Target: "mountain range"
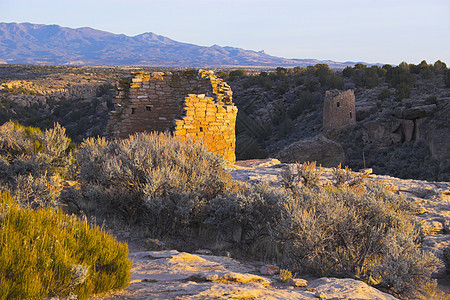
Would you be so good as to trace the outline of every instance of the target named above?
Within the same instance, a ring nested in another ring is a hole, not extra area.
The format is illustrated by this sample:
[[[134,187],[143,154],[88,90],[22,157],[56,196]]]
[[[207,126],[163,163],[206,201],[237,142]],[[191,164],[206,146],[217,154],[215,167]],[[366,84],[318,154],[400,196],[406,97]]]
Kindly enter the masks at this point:
[[[116,34],[87,27],[73,29],[56,25],[46,25],[26,23],[0,23],[0,64],[38,64],[61,65],[125,65],[171,67],[210,67],[263,66],[268,67],[281,66],[285,67],[313,65],[319,63],[325,63],[334,68],[343,68],[349,65],[354,65],[356,62],[336,62],[328,60],[302,59],[288,59],[269,55],[261,51],[254,51],[231,47],[223,47],[216,45],[208,47],[179,42],[166,37],[149,32],[134,36],[129,36],[122,34]]]

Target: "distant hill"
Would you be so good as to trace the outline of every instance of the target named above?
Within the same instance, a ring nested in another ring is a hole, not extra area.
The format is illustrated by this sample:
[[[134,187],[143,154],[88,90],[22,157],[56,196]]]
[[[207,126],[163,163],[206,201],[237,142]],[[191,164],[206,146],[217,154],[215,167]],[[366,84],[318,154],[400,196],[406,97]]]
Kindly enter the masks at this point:
[[[313,65],[319,63],[325,63],[334,68],[343,68],[349,65],[354,65],[356,62],[344,62],[324,61],[312,59],[289,59],[268,55],[262,51],[258,52],[231,47],[223,47],[216,45],[206,47],[175,41],[169,38],[149,32],[131,37],[123,34],[115,34],[86,27],[74,29],[55,25],[45,25],[25,23],[0,23],[0,63],[15,64],[86,65],[128,65],[174,67],[215,67],[238,66],[281,66],[288,67]]]

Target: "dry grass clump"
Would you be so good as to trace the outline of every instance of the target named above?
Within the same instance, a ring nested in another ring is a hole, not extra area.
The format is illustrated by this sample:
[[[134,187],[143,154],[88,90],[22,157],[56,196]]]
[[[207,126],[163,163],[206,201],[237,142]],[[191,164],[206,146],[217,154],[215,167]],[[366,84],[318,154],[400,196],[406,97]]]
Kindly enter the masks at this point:
[[[126,287],[129,283],[131,262],[127,259],[128,249],[127,245],[116,242],[113,237],[103,232],[97,227],[91,227],[85,222],[81,222],[75,217],[48,209],[35,210],[18,206],[7,193],[0,193],[0,273],[0,299],[35,299],[47,297],[63,297],[76,295],[80,299],[87,299],[91,294]]]
[[[280,269],[279,280],[284,283],[285,283],[292,279],[293,277],[292,272],[291,272],[287,269]]]

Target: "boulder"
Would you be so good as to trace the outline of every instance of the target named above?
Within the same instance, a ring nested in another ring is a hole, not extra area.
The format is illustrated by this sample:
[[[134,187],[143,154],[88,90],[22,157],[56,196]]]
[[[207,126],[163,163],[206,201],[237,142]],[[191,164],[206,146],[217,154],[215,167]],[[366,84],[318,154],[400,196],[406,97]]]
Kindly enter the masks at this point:
[[[402,119],[403,117],[403,112],[405,109],[404,107],[400,106],[394,109],[392,114],[397,118]]]
[[[356,120],[359,121],[366,119],[375,114],[376,114],[377,110],[378,109],[374,106],[373,106],[365,105],[367,106],[362,106],[356,107]]]
[[[400,143],[402,139],[402,135],[399,133],[391,133],[390,136],[390,138],[393,144],[395,144]]]
[[[345,162],[345,155],[342,146],[337,142],[327,139],[322,135],[318,135],[314,137],[305,139],[295,142],[281,150],[277,155],[279,160],[284,163],[307,162],[315,161],[323,166],[329,167],[333,167]]]
[[[417,140],[421,138],[425,138],[426,134],[427,133],[422,131],[424,130],[421,130],[421,126],[425,121],[428,118],[419,118],[414,120],[415,124],[415,139]]]
[[[369,286],[364,282],[352,279],[322,278],[311,281],[307,286],[315,291],[315,297],[322,299],[364,299],[393,300],[397,298],[382,292],[374,288]]]
[[[371,143],[375,142],[380,143],[384,145],[389,145],[391,142],[390,133],[394,131],[393,129],[397,124],[394,126],[392,126],[391,122],[387,122],[384,120],[377,119],[375,120],[369,121],[362,124],[365,134],[367,141],[365,142]]]
[[[404,136],[404,141],[408,142],[412,140],[414,129],[414,122],[411,120],[403,120],[401,125],[403,137]]]
[[[280,268],[274,265],[265,265],[260,268],[260,273],[263,275],[267,275],[272,276],[278,273]]]
[[[446,160],[450,160],[450,134],[446,128],[437,128],[432,130],[430,134],[430,140],[429,142],[431,154],[433,158],[441,162]]]
[[[157,239],[148,238],[145,242],[146,248],[149,250],[161,250],[165,248],[166,247],[165,243]]]
[[[411,119],[423,118],[428,116],[436,109],[437,105],[435,104],[429,104],[431,105],[426,105],[418,106],[403,110],[403,118],[413,120]]]
[[[298,278],[292,278],[288,280],[288,284],[291,286],[296,287],[306,287],[307,285],[307,280]]]
[[[212,251],[208,249],[199,249],[194,251],[195,254],[206,255],[212,255]]]

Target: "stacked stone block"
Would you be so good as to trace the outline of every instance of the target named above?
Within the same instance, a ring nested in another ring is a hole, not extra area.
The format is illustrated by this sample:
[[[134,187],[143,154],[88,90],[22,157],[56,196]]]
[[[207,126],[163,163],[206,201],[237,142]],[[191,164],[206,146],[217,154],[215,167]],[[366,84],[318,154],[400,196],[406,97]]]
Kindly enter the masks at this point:
[[[355,100],[355,96],[353,90],[350,89],[344,92],[339,92],[338,90],[334,90],[326,91],[325,96],[323,110],[323,128],[326,130],[333,130],[342,128],[348,125],[356,123]]]
[[[133,76],[127,80],[122,80],[118,86],[118,93],[114,100],[115,110],[111,112],[106,135],[112,138],[125,138],[136,132],[150,131],[169,131],[180,137],[197,141],[202,141],[208,150],[221,155],[226,159],[235,162],[235,123],[237,110],[232,101],[232,92],[230,87],[210,71],[199,70],[174,73],[165,73],[159,72],[147,73],[141,72],[132,74]]]
[[[175,121],[176,126],[174,131],[174,135],[187,139],[198,141],[202,141],[209,152],[210,151],[222,155],[226,160],[235,162],[235,124],[237,112],[237,107],[231,104],[225,105],[216,101],[211,97],[207,97],[203,94],[199,95],[194,94],[190,94],[185,99],[185,116],[181,119]]]

